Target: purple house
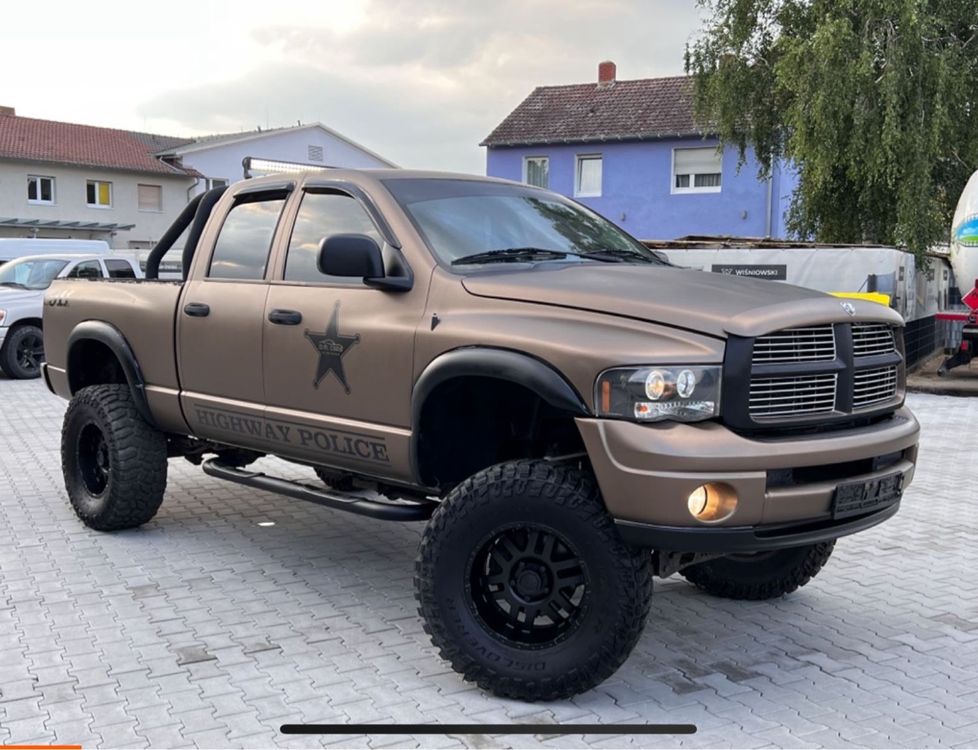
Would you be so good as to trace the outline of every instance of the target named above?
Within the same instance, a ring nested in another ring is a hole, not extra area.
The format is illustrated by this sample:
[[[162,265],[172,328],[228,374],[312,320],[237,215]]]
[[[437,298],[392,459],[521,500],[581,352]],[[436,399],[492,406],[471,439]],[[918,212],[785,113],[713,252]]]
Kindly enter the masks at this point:
[[[718,139],[695,125],[693,113],[692,79],[686,76],[635,80],[617,80],[615,63],[601,62],[597,83],[537,87],[480,145],[487,146],[487,174],[545,187],[581,201],[641,239],[673,239],[691,235],[722,235],[785,238],[785,214],[796,184],[795,172],[781,164],[774,167],[770,179],[759,180],[757,162],[750,153],[746,164],[738,170],[736,149],[718,149]]]

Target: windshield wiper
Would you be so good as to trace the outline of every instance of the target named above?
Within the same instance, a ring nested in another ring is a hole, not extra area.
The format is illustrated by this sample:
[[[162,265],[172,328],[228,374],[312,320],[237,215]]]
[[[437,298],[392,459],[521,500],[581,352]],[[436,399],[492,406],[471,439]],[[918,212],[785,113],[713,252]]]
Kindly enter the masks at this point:
[[[663,262],[659,256],[650,257],[634,251],[616,248],[601,248],[603,249],[580,253],[581,257],[597,260],[614,262],[635,261],[645,263],[652,263]]]
[[[23,284],[18,282],[8,281],[0,282],[0,286],[8,286],[16,288],[26,289],[30,288]]]
[[[501,262],[530,262],[536,260],[559,259],[566,258],[569,253],[542,248],[532,247],[513,247],[486,251],[461,257],[452,261],[452,265],[479,264]]]

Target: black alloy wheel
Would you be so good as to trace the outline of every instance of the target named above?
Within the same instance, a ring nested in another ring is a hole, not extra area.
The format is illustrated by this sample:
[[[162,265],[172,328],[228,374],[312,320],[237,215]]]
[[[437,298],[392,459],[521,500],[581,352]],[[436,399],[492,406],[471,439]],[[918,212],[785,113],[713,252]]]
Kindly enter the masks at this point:
[[[44,358],[43,336],[39,333],[32,330],[19,339],[15,353],[15,359],[18,366],[27,378],[39,375],[41,363]]]
[[[97,425],[92,422],[82,427],[77,444],[77,462],[81,479],[89,493],[94,496],[101,496],[108,484],[111,466],[108,447],[104,435]]]
[[[471,600],[481,622],[492,633],[518,646],[529,647],[557,644],[578,626],[589,603],[589,582],[586,566],[570,543],[556,532],[545,527],[516,525],[495,534],[475,552],[470,563]]]

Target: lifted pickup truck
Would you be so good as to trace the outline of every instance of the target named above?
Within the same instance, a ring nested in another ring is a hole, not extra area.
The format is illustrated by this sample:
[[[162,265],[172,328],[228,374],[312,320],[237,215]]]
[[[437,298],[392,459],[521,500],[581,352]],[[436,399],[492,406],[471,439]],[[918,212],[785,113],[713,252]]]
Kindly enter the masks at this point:
[[[904,402],[902,319],[888,308],[770,282],[678,269],[590,210],[547,190],[496,180],[420,171],[336,171],[262,178],[210,191],[189,205],[148,258],[147,280],[55,281],[46,296],[44,377],[51,390],[69,400],[61,441],[67,495],[81,520],[99,531],[133,527],[151,520],[163,501],[169,457],[184,456],[221,479],[381,519],[427,522],[416,564],[416,592],[425,626],[442,655],[465,677],[496,693],[523,699],[554,699],[585,691],[613,673],[636,645],[650,606],[652,575],[680,574],[711,595],[747,599],[779,597],[807,583],[827,561],[837,538],[867,529],[894,515],[914,471],[919,426]],[[266,454],[314,468],[323,482],[294,482],[244,468]],[[183,282],[156,281],[158,261],[184,230]]]

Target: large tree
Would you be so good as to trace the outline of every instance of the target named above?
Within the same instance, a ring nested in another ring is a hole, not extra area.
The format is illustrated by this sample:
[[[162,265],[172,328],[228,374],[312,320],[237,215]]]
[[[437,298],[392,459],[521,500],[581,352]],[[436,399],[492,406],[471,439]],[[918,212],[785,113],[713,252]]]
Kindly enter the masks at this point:
[[[978,0],[698,0],[706,11],[704,29],[687,49],[686,70],[695,76],[696,112],[703,125],[740,150],[741,163],[752,146],[761,165],[761,177],[767,176],[775,159],[786,158],[797,166],[800,181],[789,211],[788,226],[793,233],[828,242],[880,242],[905,246],[919,255],[934,243],[947,241],[951,214],[968,177],[978,168]]]

